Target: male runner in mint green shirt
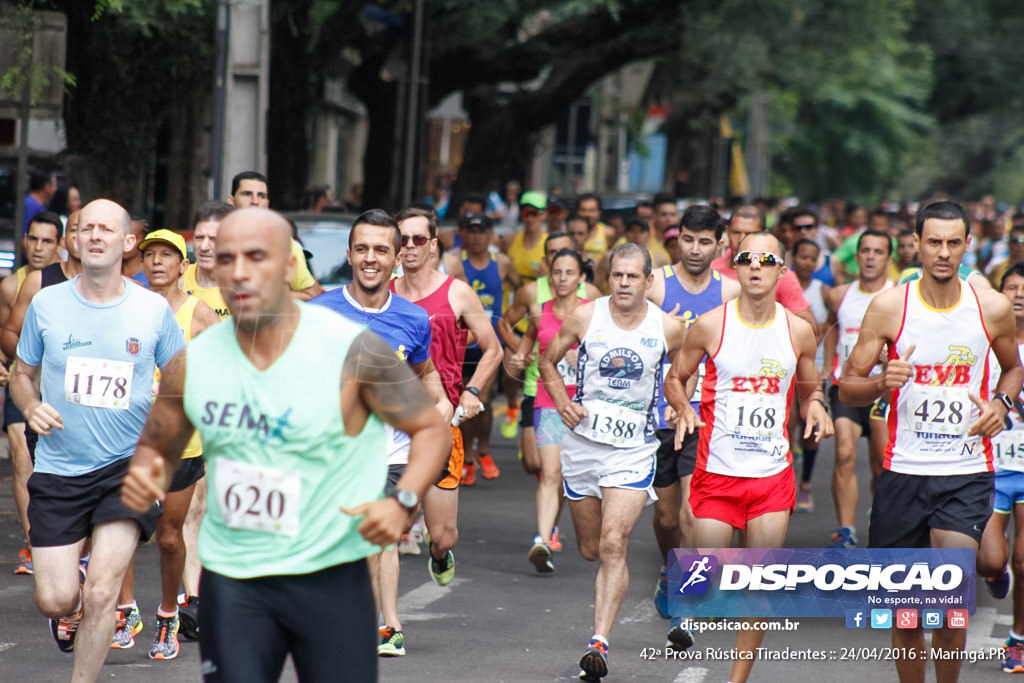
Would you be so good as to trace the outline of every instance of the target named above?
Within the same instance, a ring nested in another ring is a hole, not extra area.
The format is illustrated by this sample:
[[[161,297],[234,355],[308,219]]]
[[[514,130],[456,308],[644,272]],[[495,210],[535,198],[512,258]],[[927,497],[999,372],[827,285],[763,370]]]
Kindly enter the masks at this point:
[[[163,496],[193,425],[202,436],[209,475],[207,510],[200,533],[199,554],[204,569],[201,581],[200,647],[206,681],[276,681],[287,655],[291,653],[301,681],[337,680],[337,663],[344,660],[346,681],[376,681],[377,661],[373,600],[364,558],[399,539],[419,501],[442,468],[450,448],[450,432],[423,386],[380,337],[324,308],[295,302],[288,292],[296,261],[289,251],[289,226],[278,213],[251,207],[228,214],[220,225],[215,272],[234,324],[213,327],[170,361],[125,482],[122,496],[129,507],[138,508]],[[411,436],[409,462],[393,496],[383,497],[386,469],[383,421]]]

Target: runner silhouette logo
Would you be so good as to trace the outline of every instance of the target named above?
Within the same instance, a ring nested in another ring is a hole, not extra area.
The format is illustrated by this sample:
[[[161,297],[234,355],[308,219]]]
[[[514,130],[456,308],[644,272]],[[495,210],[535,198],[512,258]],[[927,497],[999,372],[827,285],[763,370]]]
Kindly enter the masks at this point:
[[[710,576],[718,569],[718,559],[713,555],[692,555],[680,557],[680,563],[685,569],[679,591],[679,595],[704,595],[711,586]]]

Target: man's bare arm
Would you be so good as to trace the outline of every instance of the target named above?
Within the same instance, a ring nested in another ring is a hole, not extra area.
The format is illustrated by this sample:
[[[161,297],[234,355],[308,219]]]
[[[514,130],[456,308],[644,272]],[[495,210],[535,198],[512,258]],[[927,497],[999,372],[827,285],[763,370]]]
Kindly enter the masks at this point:
[[[7,358],[13,358],[16,354],[17,345],[26,312],[33,297],[41,288],[41,271],[34,271],[27,276],[17,297],[0,335],[0,347]]]
[[[721,314],[713,311],[700,317],[687,331],[683,345],[672,357],[672,364],[663,384],[666,400],[677,414],[689,403],[689,396],[687,392],[687,382],[697,374],[700,362],[709,351],[714,329],[721,329]]]
[[[536,298],[536,286],[533,282],[518,289],[514,297],[512,305],[507,309],[498,324],[498,331],[506,346],[514,349],[518,343],[518,336],[514,331],[515,326],[526,316],[530,306]]]
[[[181,456],[194,431],[194,427],[186,415],[183,403],[186,369],[186,349],[183,348],[171,358],[161,370],[159,392],[149,411],[146,422],[131,460],[122,488],[122,500],[127,507],[139,511],[147,510],[155,500],[163,500],[174,474],[181,462]]]
[[[592,317],[594,304],[585,304],[578,307],[563,323],[554,339],[548,345],[545,351],[538,360],[538,370],[546,390],[561,414],[571,403],[568,398],[564,383],[557,369],[557,364],[571,347],[581,341]]]
[[[221,320],[218,314],[205,302],[200,300],[196,307],[193,314],[192,329],[192,336],[193,338],[213,325],[219,323]]]
[[[902,386],[909,377],[911,371],[908,363],[909,353],[905,353],[903,358],[890,360],[882,374],[871,376],[871,371],[878,360],[884,344],[893,342],[898,332],[902,314],[904,290],[901,286],[878,295],[871,301],[863,318],[858,339],[843,369],[840,381],[839,396],[841,402],[849,406],[868,406],[885,392]]]
[[[372,332],[364,331],[353,341],[344,363],[342,374],[343,409],[348,404],[344,416],[347,428],[365,423],[365,419],[371,412],[396,429],[409,435],[411,439],[409,462],[399,483],[400,487],[412,490],[421,498],[441,470],[451,448],[451,435],[426,389],[410,368],[400,360],[384,340]],[[345,400],[346,387],[354,389],[358,403]]]
[[[441,379],[431,359],[429,357],[422,362],[410,364],[411,368],[423,384],[430,396],[434,399],[435,405],[446,423],[452,421],[453,407],[447,396]]]
[[[475,292],[465,283],[455,282],[449,291],[449,299],[454,298],[453,308],[458,316],[473,335],[482,352],[482,356],[474,372],[467,382],[467,386],[484,387],[497,370],[502,360],[502,349],[491,323],[490,317],[486,312]],[[467,420],[478,413],[470,408],[464,401],[463,406]]]

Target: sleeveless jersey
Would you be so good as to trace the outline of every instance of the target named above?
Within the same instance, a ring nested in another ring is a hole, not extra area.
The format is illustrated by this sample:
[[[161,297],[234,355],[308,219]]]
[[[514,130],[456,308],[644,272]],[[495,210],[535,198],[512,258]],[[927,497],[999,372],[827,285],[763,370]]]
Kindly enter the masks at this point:
[[[467,336],[467,330],[459,325],[456,315],[449,302],[449,291],[455,279],[448,275],[443,283],[426,297],[412,302],[427,312],[431,331],[430,356],[439,374],[447,395],[452,404],[457,406],[463,390],[462,368],[464,360]],[[395,292],[394,279],[389,282],[390,291]]]
[[[512,243],[508,248],[507,253],[521,277],[524,285],[537,279],[536,272],[544,266],[544,244],[546,233],[541,234],[536,245],[532,248],[527,250],[523,245],[525,232],[518,232],[514,237]]]
[[[206,288],[199,286],[196,276],[197,264],[190,264],[183,275],[183,288],[186,293],[197,297],[209,305],[218,315],[223,320],[229,317],[230,313],[218,287]]]
[[[537,396],[539,375],[537,355],[538,344],[534,344],[535,357],[532,363],[525,368],[523,379],[523,395],[528,398]],[[536,280],[536,303],[541,306],[552,299],[553,295],[551,291],[549,277],[545,275]],[[583,300],[586,296],[586,282],[581,282],[577,290],[577,297]],[[522,322],[526,322],[525,318]]]
[[[265,370],[257,370],[239,347],[233,325],[213,325],[188,346],[183,403],[185,412],[203,437],[208,480],[207,511],[200,530],[199,555],[204,568],[239,580],[261,576],[306,574],[363,558],[379,550],[356,531],[360,520],[338,512],[338,506],[353,506],[381,497],[386,479],[383,424],[371,414],[358,436],[347,436],[340,395],[342,369],[353,339],[365,328],[319,306],[300,303],[300,321],[285,351]]]
[[[740,318],[737,299],[724,305],[721,340],[717,351],[706,360],[700,416],[705,425],[700,431],[696,467],[708,472],[735,477],[763,478],[777,474],[791,465],[788,428],[789,409],[793,401],[797,355],[793,345],[786,309],[776,302],[774,320],[763,326],[750,326]]]
[[[1004,430],[991,439],[993,450],[995,470],[1000,471],[1011,471],[1024,472],[1024,407],[1021,403],[1021,395],[1014,400],[1014,408],[1009,411],[1005,420]],[[994,392],[998,381],[1001,369],[995,354],[990,350],[989,358],[990,372],[989,384]],[[1018,354],[1024,363],[1024,344],[1018,344]]]
[[[701,293],[693,294],[686,290],[679,281],[672,266],[663,266],[665,291],[661,309],[667,313],[673,310],[678,303],[679,308],[676,315],[683,318],[687,327],[701,315],[722,304],[722,276],[716,271],[711,271],[711,278],[707,286]],[[667,429],[668,425],[663,416],[668,404],[662,386],[659,390],[658,417],[658,429]],[[701,380],[703,376],[703,362],[698,370],[698,385],[691,400],[692,404],[699,404],[701,399]],[[662,383],[671,365],[671,358],[666,358],[662,371]]]
[[[825,323],[828,318],[828,310],[823,298],[822,287],[824,282],[816,277],[812,277],[809,286],[804,290],[804,294],[810,306],[812,314],[816,322],[820,325]],[[816,348],[815,361],[815,365],[820,369],[824,367],[824,339],[818,343]]]
[[[832,382],[837,385],[845,363],[857,341],[865,312],[874,297],[892,287],[892,283],[888,280],[879,292],[869,293],[863,292],[859,286],[859,282],[855,281],[849,285],[841,300],[836,313],[838,335],[832,372]],[[871,374],[876,374],[880,369],[877,364]]]
[[[596,261],[599,261],[608,250],[606,225],[602,222],[598,221],[593,230],[594,236],[587,239],[584,244],[584,252]]]
[[[919,280],[905,285],[903,319],[895,343],[890,345],[889,359],[899,358],[912,344],[917,346],[909,360],[915,373],[905,385],[891,392],[888,422],[889,434],[883,465],[887,469],[899,473],[928,476],[947,476],[993,471],[990,439],[967,435],[969,427],[980,414],[968,395],[973,394],[984,400],[990,399],[989,368],[990,341],[981,316],[979,300],[973,287],[966,283],[960,284],[960,300],[952,309],[931,309],[920,296]]]
[[[492,327],[497,331],[498,320],[502,317],[503,311],[504,288],[496,257],[491,253],[489,262],[485,268],[479,269],[473,266],[466,251],[464,249],[461,254],[463,270],[469,284],[478,297],[485,311],[491,318]]]
[[[15,272],[16,277],[17,285],[16,293],[20,292],[20,290],[28,274],[27,270],[27,266],[20,266]]]
[[[403,363],[418,364],[428,359],[431,340],[431,330],[427,313],[420,307],[392,292],[382,308],[374,309],[363,307],[350,293],[347,285],[333,290],[312,299],[310,303],[324,306],[355,322],[366,326],[384,339]],[[407,434],[386,425],[388,465],[407,465],[411,440]]]
[[[41,288],[45,288],[54,285],[68,281],[60,262],[45,266],[41,271]]]
[[[557,335],[564,321],[555,315],[553,308],[553,300],[543,303],[541,319],[538,325],[537,340],[538,356],[544,353],[550,343]],[[575,396],[577,367],[562,358],[558,362],[556,367],[565,385],[568,396],[571,400]],[[555,405],[542,381],[537,386],[535,406],[545,408],[554,408]],[[588,302],[584,299],[580,304]],[[579,348],[575,344],[572,349]]]
[[[610,312],[610,296],[596,299],[591,321],[579,347],[577,366],[577,386],[574,401],[585,407],[589,415],[573,429],[576,434],[594,442],[628,449],[656,442],[657,418],[655,414],[661,377],[662,366],[667,350],[664,328],[664,313],[652,302],[645,300],[647,308],[646,315],[638,327],[632,330],[623,330],[615,324]]]
[[[174,314],[177,322],[183,333],[186,345],[192,340],[192,326],[195,310],[200,301],[199,297],[189,296]],[[183,459],[196,457],[202,455],[202,442],[198,432],[194,430],[192,435],[182,454]],[[159,382],[159,368],[156,375]]]

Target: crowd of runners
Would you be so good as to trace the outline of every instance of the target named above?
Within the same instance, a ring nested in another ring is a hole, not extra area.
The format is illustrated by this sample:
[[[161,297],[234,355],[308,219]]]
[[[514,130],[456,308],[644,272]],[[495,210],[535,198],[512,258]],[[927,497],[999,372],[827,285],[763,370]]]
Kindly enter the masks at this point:
[[[345,681],[376,681],[379,657],[406,655],[406,636],[399,609],[400,553],[419,554],[424,542],[429,575],[443,587],[456,576],[459,488],[502,476],[489,452],[492,427],[518,444],[521,467],[536,478],[536,537],[523,540],[523,561],[542,574],[554,573],[566,500],[580,556],[597,564],[592,635],[581,647],[579,678],[596,682],[609,674],[612,628],[629,583],[628,541],[645,506],[653,503],[653,531],[662,557],[686,547],[785,547],[790,514],[826,506],[810,483],[821,439],[836,438],[831,490],[836,526],[822,547],[970,547],[994,596],[1012,595],[1014,622],[1005,646],[1004,672],[1024,672],[1024,544],[1007,542],[1010,515],[1019,539],[1024,499],[1024,368],[1024,218],[938,199],[907,212],[826,206],[828,217],[801,205],[777,213],[755,205],[721,208],[658,196],[626,221],[604,223],[600,197],[585,193],[572,202],[529,190],[498,212],[474,195],[459,206],[456,229],[443,229],[430,207],[364,211],[354,220],[347,242],[353,282],[324,293],[287,218],[271,210],[269,181],[257,172],[238,173],[226,202],[206,201],[194,211],[193,264],[184,237],[172,229],[151,230],[110,199],[93,200],[64,218],[46,211],[29,217],[23,243],[26,264],[0,283],[5,427],[12,449],[15,500],[26,540],[15,573],[34,575],[34,598],[60,650],[74,653],[73,680],[95,680],[110,648],[131,648],[147,622],[135,599],[133,563],[137,545],[154,537],[160,552],[161,590],[149,658],[176,658],[181,638],[198,639],[205,681],[276,681],[289,654],[302,681],[337,680],[337,662],[345,661]],[[681,617],[671,617],[665,564],[648,568],[655,609],[668,621],[667,646],[683,650],[695,644]],[[922,653],[895,663],[901,681],[923,681],[928,660],[923,629],[893,629],[893,645]],[[738,629],[731,683],[748,680],[764,631]],[[858,482],[854,467],[859,438],[870,439],[871,482]],[[963,650],[965,630],[934,629],[932,648]],[[960,657],[935,658],[938,681],[958,679]],[[869,529],[857,531],[853,517],[861,494],[872,499]],[[510,211],[522,226],[504,230]]]

